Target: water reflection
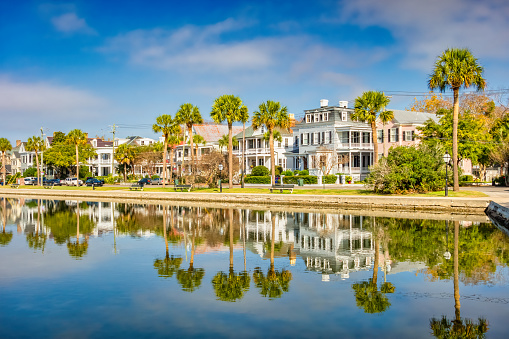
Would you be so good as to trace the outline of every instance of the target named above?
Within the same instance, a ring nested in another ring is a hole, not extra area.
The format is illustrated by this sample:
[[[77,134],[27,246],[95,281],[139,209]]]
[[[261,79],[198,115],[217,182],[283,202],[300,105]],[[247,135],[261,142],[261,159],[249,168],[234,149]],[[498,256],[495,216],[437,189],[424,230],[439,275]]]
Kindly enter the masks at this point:
[[[488,330],[488,316],[478,318],[469,305],[463,306],[476,321],[461,317],[460,285],[479,286],[486,284],[498,286],[508,280],[509,244],[504,234],[487,223],[454,221],[454,238],[448,235],[447,220],[427,220],[366,216],[342,213],[243,210],[238,208],[212,208],[201,206],[178,206],[138,204],[17,199],[2,199],[0,206],[2,210],[2,251],[16,246],[12,230],[17,230],[23,245],[39,258],[48,254],[48,248],[62,246],[65,257],[92,263],[98,247],[92,245],[96,238],[106,239],[109,252],[120,250],[116,259],[129,254],[123,247],[128,240],[142,247],[145,239],[150,240],[151,251],[144,252],[143,261],[150,271],[144,279],[153,279],[166,286],[174,284],[182,290],[223,305],[230,305],[221,301],[242,303],[254,300],[271,300],[271,306],[293,300],[303,291],[304,277],[313,290],[322,288],[330,293],[342,293],[353,306],[348,312],[366,317],[361,319],[375,319],[372,314],[385,317],[400,310],[411,292],[399,276],[424,276],[428,285],[441,281],[450,285],[451,303],[454,297],[454,309],[420,310],[423,328],[437,337],[469,337],[469,333],[482,337]],[[451,250],[451,261],[443,254]],[[70,260],[77,268],[80,262]],[[177,291],[189,299],[189,294]],[[332,284],[338,291],[329,290]]]

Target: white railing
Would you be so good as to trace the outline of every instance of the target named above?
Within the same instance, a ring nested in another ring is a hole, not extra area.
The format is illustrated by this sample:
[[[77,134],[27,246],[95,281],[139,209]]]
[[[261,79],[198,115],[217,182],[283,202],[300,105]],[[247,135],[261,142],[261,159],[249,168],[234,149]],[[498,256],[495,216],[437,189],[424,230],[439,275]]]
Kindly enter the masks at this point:
[[[367,149],[372,150],[373,148],[373,144],[363,143],[350,143],[352,144],[346,143],[339,143],[337,146],[337,148],[348,149]]]

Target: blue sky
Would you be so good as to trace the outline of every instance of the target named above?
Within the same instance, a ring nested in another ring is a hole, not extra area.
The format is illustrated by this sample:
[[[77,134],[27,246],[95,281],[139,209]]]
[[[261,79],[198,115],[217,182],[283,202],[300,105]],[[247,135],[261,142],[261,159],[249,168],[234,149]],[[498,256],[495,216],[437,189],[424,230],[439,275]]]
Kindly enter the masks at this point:
[[[93,136],[111,136],[108,125],[123,124],[116,136],[141,135],[154,137],[150,126],[160,114],[174,114],[182,103],[190,102],[198,106],[205,120],[210,121],[210,109],[214,99],[223,94],[239,95],[252,113],[266,99],[279,101],[298,116],[306,109],[318,107],[320,99],[328,99],[330,104],[337,104],[340,99],[352,101],[365,90],[427,92],[427,77],[437,56],[449,47],[468,47],[484,67],[489,89],[509,88],[505,82],[509,75],[509,1],[446,0],[416,1],[412,0],[300,1],[128,1],[26,1],[0,1],[0,137],[6,137],[13,142],[39,134],[42,126],[47,134],[79,128]],[[393,95],[390,108],[405,109],[414,97]]]

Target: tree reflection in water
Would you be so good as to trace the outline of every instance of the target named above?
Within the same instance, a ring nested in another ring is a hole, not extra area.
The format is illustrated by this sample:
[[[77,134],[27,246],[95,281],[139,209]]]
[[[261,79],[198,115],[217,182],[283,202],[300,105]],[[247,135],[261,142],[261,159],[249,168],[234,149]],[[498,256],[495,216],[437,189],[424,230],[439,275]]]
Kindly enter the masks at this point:
[[[454,254],[453,258],[454,286],[455,312],[455,319],[451,321],[445,315],[440,319],[434,318],[430,319],[430,327],[434,336],[438,338],[463,338],[467,339],[484,338],[485,334],[488,330],[488,320],[479,317],[477,324],[469,319],[461,319],[460,309],[461,309],[459,289],[459,221],[454,221]]]
[[[200,219],[198,215],[198,211],[196,210],[194,211],[198,217],[198,219],[194,221],[192,240],[191,246],[191,257],[189,267],[187,270],[179,269],[177,273],[177,279],[181,286],[183,290],[188,292],[192,292],[198,289],[205,274],[205,270],[202,268],[194,268],[195,242],[197,226],[199,230],[199,223]]]
[[[253,280],[257,288],[260,288],[260,294],[270,299],[281,298],[284,292],[288,292],[290,283],[292,279],[292,275],[290,271],[284,269],[280,271],[275,270],[274,265],[275,239],[275,231],[276,217],[275,213],[272,213],[271,218],[272,227],[271,238],[270,266],[266,276],[265,276],[260,267],[255,268],[253,275]]]
[[[10,232],[6,233],[7,212],[6,202],[7,202],[5,197],[3,198],[2,199],[2,213],[3,229],[1,234],[0,232],[0,245],[3,246],[7,246],[11,241],[14,233]]]
[[[87,238],[85,238],[85,242],[81,243],[80,242],[80,205],[78,201],[77,203],[76,218],[76,242],[74,243],[70,241],[67,244],[68,251],[70,256],[76,259],[78,259],[82,257],[87,253],[88,247],[88,243]]]
[[[40,250],[44,252],[46,241],[46,234],[42,233],[41,220],[41,200],[37,200],[37,221],[35,231],[26,234],[26,240],[28,244],[29,248],[36,250]]]
[[[165,248],[166,250],[164,259],[155,259],[153,264],[155,269],[157,269],[158,275],[161,277],[168,278],[172,277],[175,273],[179,269],[183,259],[180,257],[169,256],[168,240],[167,223],[167,217],[166,206],[163,206],[163,228],[165,243]],[[171,227],[171,231],[173,231],[173,207],[169,207],[171,208],[171,215],[170,219]]]
[[[233,302],[242,299],[247,290],[249,290],[250,284],[250,275],[245,271],[238,273],[234,272],[233,263],[233,245],[234,241],[233,236],[233,208],[228,209],[229,217],[229,237],[230,259],[230,264],[229,273],[227,274],[221,271],[214,276],[212,280],[212,284],[218,300]]]

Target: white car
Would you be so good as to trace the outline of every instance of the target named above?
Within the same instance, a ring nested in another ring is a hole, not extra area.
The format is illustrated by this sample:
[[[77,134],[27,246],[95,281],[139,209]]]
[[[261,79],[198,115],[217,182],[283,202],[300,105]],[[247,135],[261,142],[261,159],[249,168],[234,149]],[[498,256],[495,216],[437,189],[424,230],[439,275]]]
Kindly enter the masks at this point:
[[[81,180],[79,180],[75,177],[70,177],[72,178],[66,178],[65,180],[65,184],[68,186],[76,186],[78,180],[78,184],[79,186],[83,185],[83,181]]]
[[[155,178],[157,179],[152,179],[152,185],[162,185],[163,183],[163,178]],[[169,182],[167,178],[165,182],[167,184],[169,184]]]

